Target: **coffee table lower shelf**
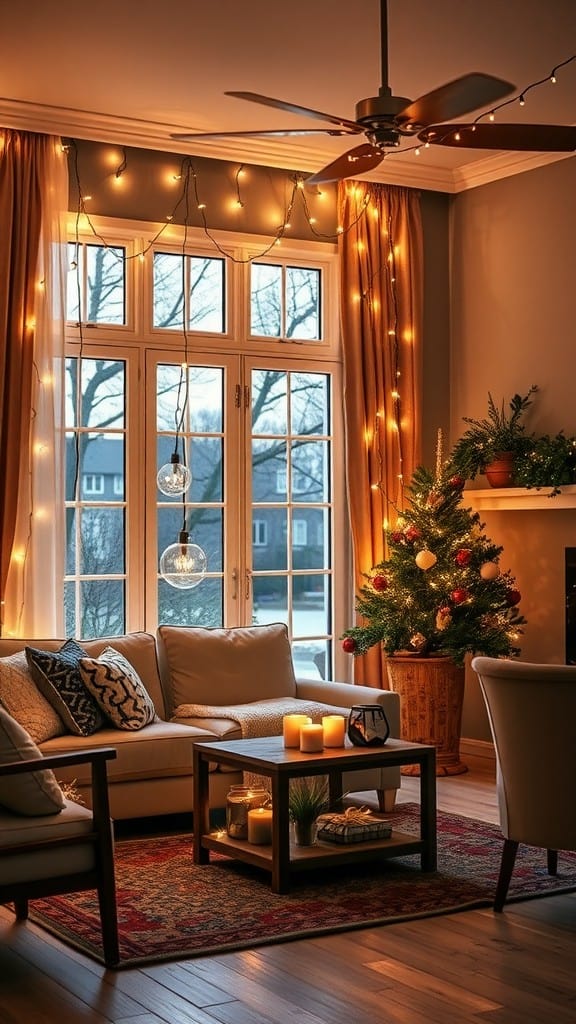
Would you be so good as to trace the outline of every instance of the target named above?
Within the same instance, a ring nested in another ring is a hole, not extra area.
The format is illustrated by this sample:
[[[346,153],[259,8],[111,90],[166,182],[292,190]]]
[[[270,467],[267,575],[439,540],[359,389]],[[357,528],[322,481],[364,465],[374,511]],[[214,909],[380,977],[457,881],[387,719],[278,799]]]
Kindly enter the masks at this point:
[[[422,856],[425,848],[424,842],[409,834],[394,830],[389,838],[377,840],[364,840],[360,842],[347,844],[335,844],[319,841],[310,846],[300,846],[290,842],[289,870],[292,873],[332,866],[338,863],[348,864],[416,854]],[[271,873],[273,869],[272,845],[256,845],[230,837],[220,831],[206,834],[201,837],[201,845],[203,849],[214,851],[263,869]]]

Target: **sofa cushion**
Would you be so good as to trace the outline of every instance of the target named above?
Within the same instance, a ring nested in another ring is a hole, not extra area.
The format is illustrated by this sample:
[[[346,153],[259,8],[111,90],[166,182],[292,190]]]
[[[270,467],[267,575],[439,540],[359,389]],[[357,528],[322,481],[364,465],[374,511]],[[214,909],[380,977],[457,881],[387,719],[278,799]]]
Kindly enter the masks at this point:
[[[167,723],[159,719],[137,732],[120,730],[107,726],[91,737],[83,737],[68,735],[52,739],[43,744],[42,750],[45,755],[78,750],[84,751],[105,746],[114,746],[117,756],[108,763],[108,779],[110,783],[142,781],[186,775],[192,776],[193,746],[195,741],[210,742],[220,738],[207,728],[193,728],[183,724]],[[78,786],[86,786],[90,777],[90,765],[79,764],[68,768],[57,768],[57,777],[62,782],[76,782]],[[192,804],[192,784],[190,784],[190,807]]]
[[[0,804],[17,814],[33,816],[39,815],[52,815],[62,810],[65,806],[64,797],[52,771],[48,769],[0,777]],[[4,708],[0,706],[0,763],[5,764],[33,760],[42,760],[42,754],[27,732]]]
[[[158,630],[158,642],[160,663],[166,689],[171,699],[170,717],[181,704],[223,704],[246,703],[266,698],[293,697],[297,691],[287,627],[282,622],[263,626],[223,628],[160,626]]]
[[[95,855],[94,844],[88,840],[94,825],[91,810],[66,799],[64,808],[59,812],[36,817],[24,817],[0,809],[0,832],[4,851],[1,861],[1,876],[2,884],[8,885],[23,881],[46,879],[90,870],[94,865]],[[68,847],[63,855],[63,847],[25,853],[21,851],[11,855],[5,852],[12,846],[74,836],[88,836],[86,843]]]
[[[86,689],[80,675],[79,660],[87,654],[74,639],[68,639],[57,652],[42,650],[31,647],[25,647],[26,657],[34,680],[43,694],[60,716],[70,732],[78,735],[89,736],[104,725],[105,718],[93,697]]]
[[[155,707],[137,672],[127,659],[112,647],[107,646],[98,658],[81,658],[79,662],[80,674],[84,684],[102,711],[117,728],[136,732],[156,719]]]
[[[29,734],[34,742],[38,743],[66,732],[61,718],[39,690],[32,678],[24,651],[21,651],[10,656],[0,659],[0,702],[13,718],[17,720]]]

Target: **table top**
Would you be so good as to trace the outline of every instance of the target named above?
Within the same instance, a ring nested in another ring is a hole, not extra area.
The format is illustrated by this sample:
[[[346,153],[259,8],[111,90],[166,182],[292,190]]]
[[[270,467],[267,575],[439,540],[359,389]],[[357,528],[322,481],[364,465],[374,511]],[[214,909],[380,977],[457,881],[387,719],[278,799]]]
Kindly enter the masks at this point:
[[[419,762],[436,750],[434,746],[389,738],[383,746],[354,746],[347,739],[345,747],[325,748],[319,752],[303,752],[296,748],[285,748],[282,736],[261,737],[222,741],[198,742],[194,744],[195,749],[204,754],[211,754],[217,762],[224,754],[228,763],[244,764],[249,767],[258,764],[278,768],[285,766],[317,766],[321,764],[327,768],[341,768],[343,761],[348,762],[347,767],[351,768],[369,760],[394,760],[394,764]]]

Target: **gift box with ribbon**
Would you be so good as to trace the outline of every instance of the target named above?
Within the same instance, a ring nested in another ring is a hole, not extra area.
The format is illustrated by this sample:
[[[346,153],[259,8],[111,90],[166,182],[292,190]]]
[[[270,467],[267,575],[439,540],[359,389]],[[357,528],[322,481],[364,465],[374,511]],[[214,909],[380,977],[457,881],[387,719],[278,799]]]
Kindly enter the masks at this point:
[[[391,825],[384,819],[375,815],[368,808],[355,808],[351,807],[340,813],[327,812],[320,815],[316,818],[317,830],[317,840],[346,844],[374,840],[386,839],[390,837],[392,830]]]

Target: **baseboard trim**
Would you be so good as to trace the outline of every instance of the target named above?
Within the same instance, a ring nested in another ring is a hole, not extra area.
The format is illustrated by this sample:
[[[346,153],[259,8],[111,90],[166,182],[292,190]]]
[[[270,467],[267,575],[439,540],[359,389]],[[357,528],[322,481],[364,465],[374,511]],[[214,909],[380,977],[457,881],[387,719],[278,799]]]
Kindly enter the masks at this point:
[[[486,767],[495,767],[496,759],[494,747],[492,742],[468,738],[462,738],[460,741],[460,753],[462,757],[472,757],[484,761]]]

